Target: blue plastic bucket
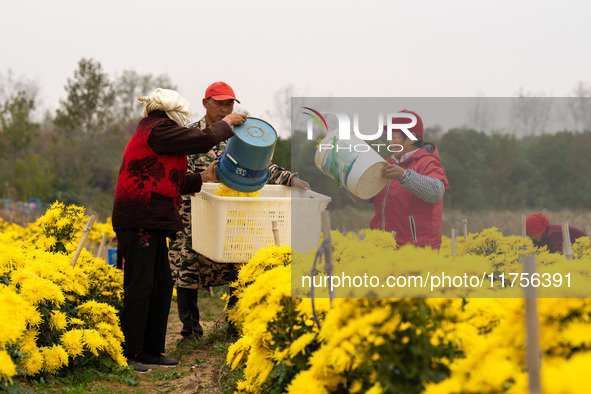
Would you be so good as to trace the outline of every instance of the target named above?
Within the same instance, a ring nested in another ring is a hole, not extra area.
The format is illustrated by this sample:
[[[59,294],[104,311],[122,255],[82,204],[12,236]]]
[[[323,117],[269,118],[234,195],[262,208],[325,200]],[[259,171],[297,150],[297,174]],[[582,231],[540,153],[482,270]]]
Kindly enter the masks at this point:
[[[117,266],[117,249],[108,249],[108,264],[115,267]]]
[[[243,192],[253,192],[261,189],[270,177],[268,168],[272,157],[277,139],[277,133],[271,125],[260,119],[249,116],[244,124],[234,128],[234,136],[229,139],[223,153],[220,157],[216,172],[221,182],[232,189]]]

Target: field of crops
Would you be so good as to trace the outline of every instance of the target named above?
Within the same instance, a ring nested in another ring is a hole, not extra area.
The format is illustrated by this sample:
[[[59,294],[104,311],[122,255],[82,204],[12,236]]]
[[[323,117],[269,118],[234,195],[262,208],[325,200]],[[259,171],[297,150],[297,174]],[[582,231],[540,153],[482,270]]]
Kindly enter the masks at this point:
[[[526,360],[526,323],[522,291],[486,297],[475,289],[454,297],[376,297],[375,289],[357,289],[352,298],[339,297],[331,301],[319,291],[312,301],[308,289],[299,288],[293,279],[312,274],[314,251],[301,255],[284,246],[267,246],[242,268],[236,283],[239,300],[228,316],[239,328],[241,336],[227,350],[227,364],[238,378],[234,391],[256,393],[262,392],[441,393],[525,393],[528,389],[528,368]],[[19,382],[49,377],[68,369],[97,368],[108,372],[127,368],[121,350],[122,336],[117,315],[122,303],[122,273],[84,249],[72,268],[72,258],[87,219],[82,208],[56,203],[37,221],[26,227],[0,222],[0,390],[16,391]],[[505,235],[493,228],[459,238],[452,253],[452,240],[445,238],[440,252],[409,247],[396,248],[391,234],[368,230],[347,234],[331,231],[332,257],[335,274],[344,270],[352,275],[365,271],[381,275],[417,273],[420,264],[434,272],[442,270],[473,273],[487,271],[495,277],[498,292],[502,275],[520,272],[522,255],[535,254],[539,273],[571,274],[572,288],[559,287],[553,297],[537,300],[541,353],[541,384],[545,393],[585,393],[587,369],[591,362],[591,303],[583,291],[591,288],[591,250],[588,238],[580,238],[573,246],[573,259],[534,248],[529,239]],[[98,243],[104,234],[113,235],[110,222],[95,224],[89,238]],[[328,273],[322,260],[317,267],[316,276]],[[378,260],[389,264],[373,265]]]
[[[332,305],[327,298],[292,298],[293,277],[304,273],[294,266],[296,258],[308,259],[309,264],[298,265],[310,270],[312,255],[298,256],[286,247],[271,246],[263,250],[240,271],[238,282],[240,300],[229,316],[242,328],[242,336],[229,350],[228,361],[233,367],[243,367],[243,379],[237,383],[240,392],[326,393],[331,392],[373,393],[394,392],[417,393],[528,393],[526,355],[526,334],[523,298],[480,298],[478,291],[461,298],[336,298]],[[493,228],[469,236],[464,242],[458,242],[456,255],[451,257],[451,240],[445,239],[441,252],[405,247],[395,250],[391,234],[365,230],[363,240],[356,234],[331,233],[335,274],[343,267],[365,267],[380,259],[387,259],[400,272],[421,261],[428,261],[431,269],[458,266],[465,271],[475,266],[499,275],[520,270],[519,262],[522,255],[532,253],[537,256],[539,271],[550,270],[575,273],[582,289],[590,289],[591,251],[588,238],[582,238],[573,246],[574,260],[534,248],[529,240],[514,236],[506,237]],[[542,361],[542,388],[547,393],[587,393],[586,376],[591,360],[591,302],[586,298],[547,298],[538,300]],[[325,273],[324,266],[320,264],[317,275]]]

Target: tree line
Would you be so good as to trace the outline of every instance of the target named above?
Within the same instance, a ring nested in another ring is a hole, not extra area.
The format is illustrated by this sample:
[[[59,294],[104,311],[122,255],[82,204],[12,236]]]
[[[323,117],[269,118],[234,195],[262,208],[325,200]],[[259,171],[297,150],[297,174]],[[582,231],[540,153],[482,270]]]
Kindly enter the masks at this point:
[[[591,131],[579,132],[566,130],[558,133],[520,138],[507,134],[489,134],[466,128],[454,128],[442,134],[434,142],[437,147],[449,181],[450,188],[444,198],[444,208],[466,211],[534,209],[591,209],[591,201]],[[317,141],[308,141],[304,132],[293,135],[291,159],[302,178],[308,180],[314,190],[333,197],[332,208],[353,205],[344,188],[338,189],[334,181],[318,171],[313,160]]]
[[[0,198],[25,202],[35,198],[47,203],[58,200],[68,204],[82,205],[105,218],[110,216],[115,188],[123,151],[141,116],[143,105],[136,102],[137,97],[149,94],[157,87],[178,90],[167,75],[142,75],[133,70],[125,70],[117,76],[108,75],[103,69],[101,63],[93,59],[82,58],[78,63],[72,77],[66,80],[65,95],[54,112],[46,112],[41,118],[38,114],[38,88],[35,83],[15,76],[10,70],[6,75],[0,74]],[[277,145],[275,161],[284,166],[289,165],[289,141],[281,140]]]
[[[136,98],[151,92],[157,87],[178,89],[166,75],[141,75],[132,70],[126,70],[114,77],[107,74],[97,60],[82,58],[65,86],[65,98],[60,100],[57,111],[45,113],[43,117],[35,116],[38,104],[36,84],[0,74],[0,198],[25,201],[35,197],[49,203],[57,200],[84,206],[104,217],[110,216],[115,187],[123,150],[141,115],[143,104],[136,104]],[[451,186],[443,202],[447,208],[467,210],[541,208],[550,209],[564,208],[575,209],[588,208],[591,191],[591,132],[564,131],[559,133],[518,138],[514,136],[485,133],[466,128],[459,128],[429,135],[436,135],[436,142]],[[333,196],[332,208],[353,204],[343,189],[339,190],[332,180],[321,174],[314,164],[315,141],[308,141],[302,133],[295,133],[292,137],[278,140],[273,161],[283,167],[299,172],[301,178],[309,181],[315,191]]]
[[[61,201],[70,204],[84,205],[104,217],[110,216],[115,185],[124,147],[134,130],[142,110],[142,105],[136,103],[136,98],[149,93],[157,87],[176,89],[167,76],[141,75],[132,70],[126,70],[116,77],[109,76],[98,61],[83,58],[79,62],[73,76],[67,80],[65,87],[66,97],[59,101],[59,106],[54,113],[46,112],[40,121],[36,113],[38,103],[35,83],[16,78],[10,73],[6,76],[0,76],[0,197],[20,201],[37,198],[44,202]]]

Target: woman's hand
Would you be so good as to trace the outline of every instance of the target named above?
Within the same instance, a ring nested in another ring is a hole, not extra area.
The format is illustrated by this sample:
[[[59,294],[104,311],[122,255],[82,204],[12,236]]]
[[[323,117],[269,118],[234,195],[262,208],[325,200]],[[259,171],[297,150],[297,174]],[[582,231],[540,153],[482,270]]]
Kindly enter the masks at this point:
[[[382,172],[382,176],[388,179],[393,179],[400,180],[404,174],[406,170],[402,168],[395,164],[388,163],[387,165],[383,167]]]

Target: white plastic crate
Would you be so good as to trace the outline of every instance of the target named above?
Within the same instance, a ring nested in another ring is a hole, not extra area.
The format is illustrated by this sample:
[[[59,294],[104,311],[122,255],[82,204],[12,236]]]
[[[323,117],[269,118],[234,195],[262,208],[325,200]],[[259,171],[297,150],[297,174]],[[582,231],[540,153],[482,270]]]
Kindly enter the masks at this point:
[[[192,233],[192,245],[194,250],[215,261],[229,263],[249,261],[259,249],[274,243],[274,237],[272,229],[272,222],[277,221],[279,239],[281,244],[290,246],[295,250],[306,252],[318,246],[321,227],[321,213],[331,201],[330,197],[311,191],[305,192],[299,189],[281,185],[266,185],[261,189],[259,197],[221,197],[214,194],[220,183],[205,183],[200,192],[191,197]]]

